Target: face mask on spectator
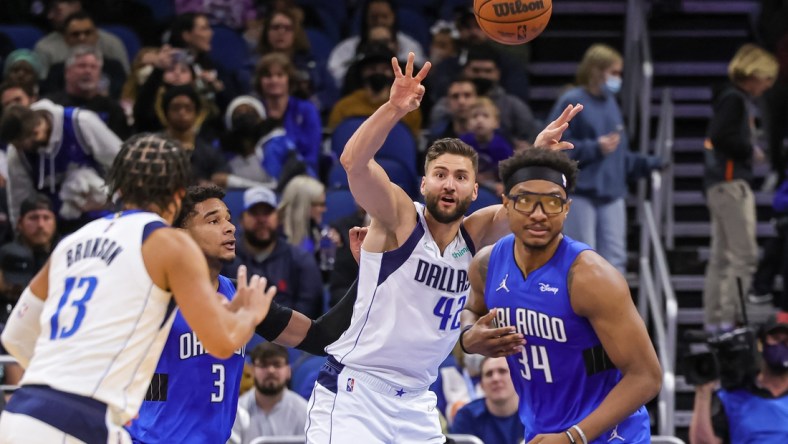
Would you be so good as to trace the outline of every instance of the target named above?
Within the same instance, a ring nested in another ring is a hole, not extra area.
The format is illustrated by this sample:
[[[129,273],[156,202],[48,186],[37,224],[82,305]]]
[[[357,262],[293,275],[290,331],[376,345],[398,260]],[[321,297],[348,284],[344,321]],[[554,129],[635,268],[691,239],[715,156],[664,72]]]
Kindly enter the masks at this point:
[[[765,362],[772,371],[778,374],[784,374],[788,373],[788,346],[781,343],[780,344],[764,345],[762,355]]]
[[[472,79],[477,91],[478,96],[485,95],[492,89],[493,85],[493,81],[489,79],[485,78],[481,78],[477,77]]]
[[[606,89],[612,94],[617,94],[621,90],[622,84],[622,77],[612,75],[607,77],[605,84]]]
[[[385,87],[389,86],[393,83],[393,79],[386,75],[381,73],[376,73],[368,76],[364,78],[364,84],[368,86],[375,94],[380,93]]]

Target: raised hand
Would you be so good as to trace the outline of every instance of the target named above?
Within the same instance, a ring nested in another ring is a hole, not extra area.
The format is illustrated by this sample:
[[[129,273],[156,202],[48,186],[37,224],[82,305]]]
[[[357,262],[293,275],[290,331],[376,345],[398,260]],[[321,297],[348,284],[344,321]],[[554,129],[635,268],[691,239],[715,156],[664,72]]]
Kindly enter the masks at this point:
[[[413,76],[415,53],[409,52],[404,75],[397,60],[394,56],[391,61],[395,79],[390,92],[389,103],[405,114],[418,108],[425,93],[425,88],[421,83],[431,68],[430,62],[426,62],[419,72]]]
[[[564,110],[560,116],[552,122],[543,130],[539,134],[534,142],[534,146],[542,148],[548,148],[554,150],[564,150],[573,149],[574,145],[570,142],[560,140],[565,130],[569,127],[569,123],[583,108],[582,104],[573,105],[569,104]]]
[[[462,344],[465,350],[469,353],[475,353],[490,357],[503,357],[517,353],[521,351],[525,341],[522,334],[517,333],[514,327],[508,326],[499,328],[495,326],[496,309],[492,309],[489,313],[479,318],[473,326],[462,335]]]
[[[352,255],[357,263],[361,262],[360,261],[360,254],[361,246],[366,236],[368,231],[368,227],[359,227],[355,226],[357,227],[352,227],[349,231],[349,247]]]
[[[238,270],[237,275],[237,286],[236,293],[228,308],[232,311],[236,312],[239,310],[247,311],[252,317],[255,325],[260,323],[266,316],[269,310],[271,302],[276,293],[276,287],[272,286],[267,289],[267,279],[254,274],[247,283],[247,271],[246,266],[241,265]]]

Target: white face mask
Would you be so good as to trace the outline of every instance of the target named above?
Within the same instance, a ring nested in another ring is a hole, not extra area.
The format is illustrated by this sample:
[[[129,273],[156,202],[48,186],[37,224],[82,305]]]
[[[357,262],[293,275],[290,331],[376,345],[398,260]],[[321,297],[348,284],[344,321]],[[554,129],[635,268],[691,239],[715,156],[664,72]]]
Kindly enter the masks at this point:
[[[622,84],[622,78],[619,76],[611,75],[606,78],[605,85],[606,89],[612,94],[617,94],[621,90]]]

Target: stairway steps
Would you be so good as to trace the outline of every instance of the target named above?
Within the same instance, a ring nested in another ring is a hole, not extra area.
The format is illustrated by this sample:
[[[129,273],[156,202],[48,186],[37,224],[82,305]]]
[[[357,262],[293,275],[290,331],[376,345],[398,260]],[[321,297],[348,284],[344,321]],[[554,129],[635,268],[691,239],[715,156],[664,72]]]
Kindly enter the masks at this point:
[[[701,191],[674,191],[673,198],[673,205],[677,207],[680,206],[691,206],[706,205],[706,199]],[[772,203],[773,193],[760,191],[754,191],[755,203],[761,206],[771,206]]]
[[[593,2],[583,1],[563,1],[553,3],[553,15],[624,15],[626,12],[626,1],[607,1],[601,2],[597,1]]]
[[[677,221],[674,225],[675,238],[686,237],[709,237],[711,234],[711,223],[706,221]],[[765,221],[759,221],[756,225],[756,236],[761,237],[772,237],[776,236],[776,232],[772,223]]]
[[[654,76],[713,76],[726,77],[728,62],[702,61],[704,62],[667,62],[659,61],[655,62],[654,71]]]
[[[682,12],[689,14],[720,14],[724,15],[733,14],[756,14],[759,10],[759,3],[755,1],[745,2],[747,1],[728,1],[690,0],[684,0],[682,3]]]
[[[701,163],[681,163],[673,166],[674,177],[679,178],[697,178],[702,179],[704,175],[704,165]],[[770,171],[769,166],[762,164],[754,167],[754,178],[764,178]]]

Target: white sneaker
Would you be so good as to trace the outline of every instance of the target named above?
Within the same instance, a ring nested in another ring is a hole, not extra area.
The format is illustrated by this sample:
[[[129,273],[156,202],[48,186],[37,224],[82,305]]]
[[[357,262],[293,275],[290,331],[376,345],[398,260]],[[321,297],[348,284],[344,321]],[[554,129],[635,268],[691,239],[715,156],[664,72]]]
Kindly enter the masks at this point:
[[[747,295],[748,302],[752,304],[756,304],[756,305],[769,303],[773,300],[773,296],[771,293],[757,294],[752,292]]]

